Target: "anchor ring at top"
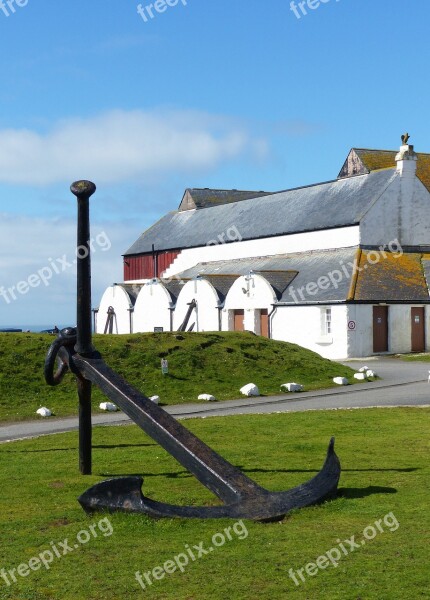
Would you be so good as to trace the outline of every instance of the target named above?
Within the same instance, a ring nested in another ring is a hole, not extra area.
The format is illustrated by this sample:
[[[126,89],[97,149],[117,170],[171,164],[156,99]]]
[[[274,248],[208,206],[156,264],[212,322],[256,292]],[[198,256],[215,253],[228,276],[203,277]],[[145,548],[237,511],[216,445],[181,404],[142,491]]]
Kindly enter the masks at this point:
[[[77,333],[75,328],[68,327],[61,330],[56,339],[51,345],[46,355],[44,367],[44,375],[46,383],[51,386],[57,386],[62,380],[69,368],[68,364],[59,356],[60,349],[64,347],[72,350],[77,341]],[[56,358],[58,361],[58,368],[54,374],[54,369]]]

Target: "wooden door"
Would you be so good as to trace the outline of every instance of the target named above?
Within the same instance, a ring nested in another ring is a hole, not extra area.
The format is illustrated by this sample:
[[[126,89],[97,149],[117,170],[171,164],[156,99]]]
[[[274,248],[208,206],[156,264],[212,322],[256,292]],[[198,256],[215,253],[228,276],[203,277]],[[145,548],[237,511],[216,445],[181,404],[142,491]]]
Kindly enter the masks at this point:
[[[260,318],[260,326],[261,336],[267,337],[268,339],[269,335],[269,323],[268,310],[266,309],[261,309]]]
[[[373,306],[373,352],[384,352],[388,351],[388,306]]]
[[[424,307],[411,307],[411,352],[425,352],[425,311]]]
[[[244,331],[244,310],[242,309],[237,309],[239,310],[234,310],[234,331]]]

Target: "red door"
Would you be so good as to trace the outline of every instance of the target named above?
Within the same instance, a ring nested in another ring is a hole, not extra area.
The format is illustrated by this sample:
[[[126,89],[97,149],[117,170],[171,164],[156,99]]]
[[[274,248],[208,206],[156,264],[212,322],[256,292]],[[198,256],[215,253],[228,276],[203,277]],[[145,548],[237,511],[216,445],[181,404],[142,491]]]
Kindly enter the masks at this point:
[[[266,309],[261,309],[260,324],[261,336],[267,337],[268,339],[269,335],[269,325],[268,310]]]
[[[373,306],[373,352],[384,352],[388,351],[388,306]]]
[[[237,309],[239,310],[234,310],[234,331],[244,331],[244,310],[242,309]]]
[[[412,307],[411,310],[411,352],[425,352],[425,332],[424,307]]]

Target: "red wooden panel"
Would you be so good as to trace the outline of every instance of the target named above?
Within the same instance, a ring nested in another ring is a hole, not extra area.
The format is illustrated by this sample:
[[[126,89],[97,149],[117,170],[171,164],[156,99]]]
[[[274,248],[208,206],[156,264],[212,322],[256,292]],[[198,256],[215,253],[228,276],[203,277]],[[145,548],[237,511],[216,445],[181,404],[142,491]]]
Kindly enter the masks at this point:
[[[134,256],[128,256],[124,257],[124,281],[127,281],[139,279],[151,279],[155,276],[160,277],[163,273],[172,263],[181,251],[166,251],[168,252],[156,253],[156,267],[154,273],[154,258],[152,254],[145,254]]]
[[[158,266],[158,275],[160,278],[164,272],[173,262],[180,253],[180,251],[170,251],[158,254],[157,258]]]

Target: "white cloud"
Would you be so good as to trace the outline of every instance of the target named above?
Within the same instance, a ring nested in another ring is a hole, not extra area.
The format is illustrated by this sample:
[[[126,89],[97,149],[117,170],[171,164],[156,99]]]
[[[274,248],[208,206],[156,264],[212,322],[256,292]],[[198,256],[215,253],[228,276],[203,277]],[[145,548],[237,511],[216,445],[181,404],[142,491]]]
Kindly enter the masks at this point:
[[[27,129],[0,129],[0,182],[12,184],[44,185],[86,178],[106,184],[130,180],[159,179],[164,175],[184,171],[191,172],[213,168],[224,162],[248,155],[259,158],[267,153],[267,145],[264,139],[255,139],[243,125],[223,117],[215,117],[205,113],[189,111],[130,111],[116,110],[91,118],[76,118],[60,121],[48,131],[43,133]]]

